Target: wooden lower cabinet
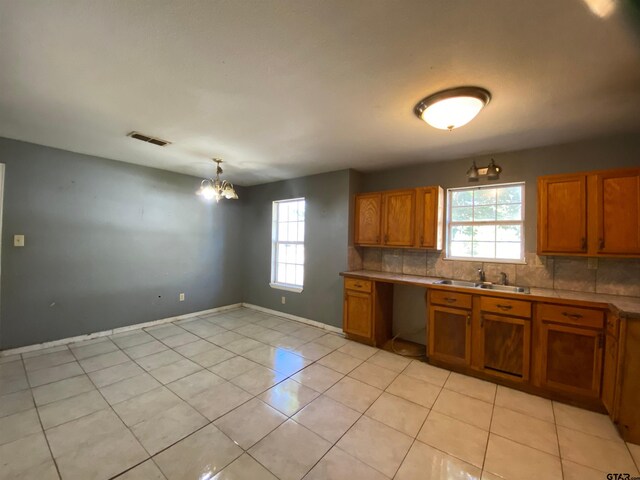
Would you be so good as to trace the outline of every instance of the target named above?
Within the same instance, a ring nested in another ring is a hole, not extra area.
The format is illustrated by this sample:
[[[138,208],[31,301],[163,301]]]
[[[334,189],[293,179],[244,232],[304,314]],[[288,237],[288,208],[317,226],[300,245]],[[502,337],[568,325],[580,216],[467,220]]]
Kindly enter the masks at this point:
[[[475,366],[487,374],[526,382],[529,378],[530,368],[531,320],[487,313],[482,312],[480,322],[480,327],[478,331],[479,340],[477,343],[479,352],[476,358]]]
[[[345,290],[344,311],[344,330],[346,333],[369,339],[373,339],[373,295],[368,293],[362,293],[357,291]]]
[[[375,346],[381,346],[391,337],[391,327],[393,288],[392,284],[345,278],[343,314],[343,330],[348,337]]]
[[[441,361],[459,365],[469,365],[471,360],[471,310],[466,310],[435,305],[430,305],[429,312],[428,339],[428,357]]]

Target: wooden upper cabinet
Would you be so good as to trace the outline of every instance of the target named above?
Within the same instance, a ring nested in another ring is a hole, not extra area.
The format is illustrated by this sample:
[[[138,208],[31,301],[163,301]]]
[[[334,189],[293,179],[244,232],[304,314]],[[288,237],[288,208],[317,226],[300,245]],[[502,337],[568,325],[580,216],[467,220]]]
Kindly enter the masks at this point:
[[[444,193],[442,188],[437,186],[431,187],[423,187],[417,189],[416,213],[417,222],[416,229],[416,238],[415,245],[420,248],[436,249],[441,250],[443,247],[443,201]]]
[[[595,248],[598,254],[629,255],[640,254],[640,170],[634,170],[603,172],[596,175],[596,229],[597,235]]]
[[[415,215],[416,193],[415,189],[392,191],[383,193],[383,244],[388,246],[407,247],[413,246],[414,242],[415,228]]]
[[[567,253],[587,253],[587,186],[586,175],[557,175],[548,177],[539,177],[538,185],[538,254]]]
[[[382,193],[371,193],[369,194],[362,194],[356,195],[355,202],[355,244],[362,245],[379,245],[381,242],[381,224],[382,202]]]

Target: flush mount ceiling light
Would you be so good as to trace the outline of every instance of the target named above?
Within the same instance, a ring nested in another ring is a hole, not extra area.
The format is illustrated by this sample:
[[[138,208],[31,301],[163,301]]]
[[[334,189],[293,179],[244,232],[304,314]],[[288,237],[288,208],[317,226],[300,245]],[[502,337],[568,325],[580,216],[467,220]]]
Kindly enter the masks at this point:
[[[487,177],[488,180],[495,180],[499,179],[499,176],[502,171],[501,167],[495,164],[493,158],[490,163],[487,167],[482,167],[478,168],[474,160],[472,166],[468,170],[466,174],[469,182],[475,182],[479,181],[480,177],[483,176]]]
[[[220,175],[223,171],[220,165],[223,161],[220,159],[212,159],[217,164],[216,171],[216,175],[215,179],[206,179],[202,180],[200,188],[196,193],[204,198],[208,200],[215,198],[217,203],[221,198],[232,199],[238,199],[238,196],[234,189],[233,184],[225,180],[220,180]]]
[[[466,124],[476,117],[483,107],[489,103],[491,96],[489,92],[482,88],[469,86],[467,87],[458,87],[438,92],[427,97],[420,101],[414,109],[414,113],[421,119],[435,128],[451,131]]]

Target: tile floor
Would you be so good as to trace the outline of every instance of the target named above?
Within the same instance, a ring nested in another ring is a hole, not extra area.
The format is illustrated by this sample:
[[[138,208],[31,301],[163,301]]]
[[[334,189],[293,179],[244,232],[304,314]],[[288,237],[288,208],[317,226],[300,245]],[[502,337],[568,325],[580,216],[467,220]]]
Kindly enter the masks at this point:
[[[0,479],[87,479],[284,480],[482,479],[603,480],[608,472],[638,473],[640,446],[624,443],[606,416],[564,405],[437,368],[350,341],[320,329],[248,309],[238,309],[88,341],[0,359]]]

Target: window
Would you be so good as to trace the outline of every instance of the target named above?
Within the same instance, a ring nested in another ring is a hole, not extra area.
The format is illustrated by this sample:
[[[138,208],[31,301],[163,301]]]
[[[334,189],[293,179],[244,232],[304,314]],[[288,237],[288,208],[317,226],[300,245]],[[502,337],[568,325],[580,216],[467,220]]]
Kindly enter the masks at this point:
[[[456,259],[473,259],[508,262],[524,262],[524,183],[509,184],[455,189],[448,189],[447,244],[447,258]]]
[[[277,288],[298,292],[302,291],[304,280],[304,267],[305,201],[304,197],[295,199],[273,201],[272,253],[271,286]]]

